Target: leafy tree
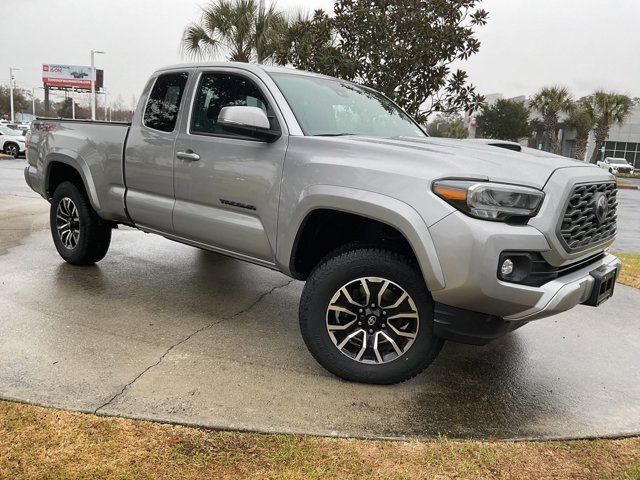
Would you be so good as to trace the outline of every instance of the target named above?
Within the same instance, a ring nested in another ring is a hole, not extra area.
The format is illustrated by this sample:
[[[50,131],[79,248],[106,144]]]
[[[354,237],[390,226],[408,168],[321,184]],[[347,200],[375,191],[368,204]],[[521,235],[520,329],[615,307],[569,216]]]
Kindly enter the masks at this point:
[[[73,114],[72,105],[72,98],[68,98],[63,100],[61,107],[60,108],[59,107],[57,112],[59,117],[64,118],[72,118]],[[77,102],[76,105],[77,107]]]
[[[474,35],[474,28],[485,24],[488,16],[486,11],[477,7],[481,0],[443,0],[433,1],[411,0],[335,0],[334,16],[330,17],[322,11],[316,11],[312,19],[301,23],[294,23],[287,38],[289,42],[279,48],[276,57],[276,62],[356,81],[379,90],[394,100],[422,124],[431,112],[452,112],[477,108],[484,100],[467,81],[467,74],[461,70],[452,70],[452,63],[465,60],[478,51],[480,44]]]
[[[532,131],[532,127],[529,121],[530,110],[524,103],[519,101],[506,99],[499,99],[494,105],[490,106],[486,105],[482,107],[482,112],[477,117],[477,122],[480,132],[483,137],[506,140],[518,141],[518,139],[529,136]]]
[[[460,114],[454,113],[456,114],[437,114],[433,120],[427,126],[427,131],[429,135],[435,137],[456,138],[460,139],[468,137],[468,129],[465,125],[463,120]]]
[[[292,21],[281,42],[276,49],[274,56],[274,62],[283,65],[290,64],[301,70],[313,71],[336,77],[353,79],[355,75],[355,62],[343,54],[340,48],[340,41],[334,26],[334,20],[320,9],[315,11],[311,18],[300,17]]]
[[[226,52],[230,61],[250,62],[255,59],[260,63],[267,61],[273,54],[286,32],[288,24],[286,16],[273,5],[266,9],[262,8],[256,0],[214,0],[204,9],[199,23],[193,23],[184,30],[182,41],[182,47],[188,56],[199,59],[216,56]]]
[[[563,87],[554,86],[552,87],[545,87],[531,98],[531,106],[539,111],[542,116],[545,134],[550,141],[554,153],[561,154],[561,144],[558,138],[559,116],[560,112],[570,112],[572,105],[572,99],[568,90]]]
[[[59,103],[54,104],[55,110],[55,115],[61,118],[69,118],[69,119],[73,117],[72,102],[72,98],[66,98]],[[90,111],[88,106],[84,107],[75,102],[75,119],[83,119],[90,118]],[[99,109],[97,113],[97,117],[102,120],[103,116],[103,110]]]
[[[23,90],[14,87],[13,95],[14,99],[14,113],[21,112],[31,112],[31,101],[26,96]],[[0,85],[0,117],[4,114],[10,115],[10,90],[9,85]]]
[[[587,151],[588,139],[589,135],[595,124],[595,120],[589,107],[586,98],[582,98],[572,105],[567,122],[569,126],[573,127],[576,131],[576,148],[574,158],[584,161]]]
[[[633,102],[630,97],[612,92],[597,91],[592,95],[587,98],[585,104],[588,111],[594,120],[595,149],[590,160],[591,163],[596,163],[602,146],[608,135],[611,126],[616,123],[623,123],[633,107]]]

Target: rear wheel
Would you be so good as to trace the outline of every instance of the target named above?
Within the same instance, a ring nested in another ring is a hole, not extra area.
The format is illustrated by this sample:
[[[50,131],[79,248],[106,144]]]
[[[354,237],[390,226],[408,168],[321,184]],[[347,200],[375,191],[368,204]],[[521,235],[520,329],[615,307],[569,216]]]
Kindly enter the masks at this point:
[[[88,265],[100,261],[107,253],[111,237],[111,226],[100,218],[91,206],[84,192],[71,182],[63,182],[56,189],[51,202],[50,215],[50,226],[55,246],[62,258],[69,263],[77,265]]]
[[[303,338],[315,359],[329,371],[346,380],[379,384],[390,384],[404,381],[420,373],[434,360],[444,342],[433,335],[433,303],[417,266],[398,253],[376,249],[354,249],[323,260],[311,274],[304,288],[300,306],[300,321]]]

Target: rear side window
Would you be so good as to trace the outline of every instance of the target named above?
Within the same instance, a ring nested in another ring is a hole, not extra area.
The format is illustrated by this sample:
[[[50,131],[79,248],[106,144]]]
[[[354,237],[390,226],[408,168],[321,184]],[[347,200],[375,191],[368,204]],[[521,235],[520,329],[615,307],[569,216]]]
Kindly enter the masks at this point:
[[[159,76],[156,81],[149,96],[144,113],[143,124],[150,128],[166,132],[172,132],[175,128],[180,104],[187,80],[188,76],[187,72],[180,72],[166,74]]]

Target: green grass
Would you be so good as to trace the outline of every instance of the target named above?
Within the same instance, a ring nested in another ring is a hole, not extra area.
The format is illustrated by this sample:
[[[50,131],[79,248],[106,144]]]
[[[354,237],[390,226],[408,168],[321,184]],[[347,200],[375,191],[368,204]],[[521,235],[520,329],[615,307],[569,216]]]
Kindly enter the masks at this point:
[[[630,254],[614,253],[623,261],[622,269],[617,282],[640,289],[640,254]]]

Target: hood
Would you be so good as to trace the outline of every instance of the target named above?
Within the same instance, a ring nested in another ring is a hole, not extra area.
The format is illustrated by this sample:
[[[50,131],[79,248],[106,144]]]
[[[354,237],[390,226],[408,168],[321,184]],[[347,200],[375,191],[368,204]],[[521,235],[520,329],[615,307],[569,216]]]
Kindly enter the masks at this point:
[[[493,142],[489,143],[429,137],[422,138],[410,137],[389,138],[346,136],[330,138],[336,147],[340,144],[344,147],[351,146],[351,151],[355,145],[359,156],[365,155],[370,161],[382,160],[392,172],[407,171],[416,176],[428,179],[450,177],[475,178],[498,182],[519,184],[541,189],[555,170],[566,168],[598,168],[590,164],[580,161],[525,147],[518,151],[493,145],[512,142]]]

